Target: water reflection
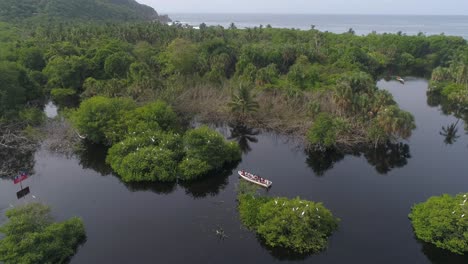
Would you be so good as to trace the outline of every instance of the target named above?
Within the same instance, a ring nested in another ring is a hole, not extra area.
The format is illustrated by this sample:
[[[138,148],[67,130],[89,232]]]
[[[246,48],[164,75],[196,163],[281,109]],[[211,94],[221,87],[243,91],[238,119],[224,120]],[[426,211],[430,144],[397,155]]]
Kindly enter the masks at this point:
[[[335,149],[329,149],[325,151],[307,151],[307,157],[306,162],[309,167],[314,171],[315,175],[319,176],[319,177],[324,175],[326,171],[331,170],[334,166],[334,164],[344,159],[345,155],[344,153]]]
[[[229,139],[234,140],[238,143],[243,153],[247,153],[251,151],[250,143],[258,143],[258,139],[254,136],[260,135],[260,131],[246,126],[241,124],[242,125],[236,125],[231,127],[230,130],[230,135]]]
[[[456,122],[446,126],[443,126],[440,132],[438,133],[444,137],[444,143],[448,145],[454,144],[460,136],[457,135],[458,131],[458,127],[459,118]]]
[[[373,166],[379,174],[386,174],[396,168],[401,168],[407,165],[408,161],[411,157],[409,144],[400,143],[386,143],[388,144],[378,146],[377,148],[370,148],[364,147],[351,151],[341,151],[334,149],[323,151],[308,151],[307,155],[306,163],[314,172],[318,176],[323,176],[325,172],[332,169],[336,163],[344,159],[345,155],[350,155],[360,157],[361,155],[365,157],[369,165]]]
[[[280,261],[302,261],[313,255],[313,253],[307,254],[302,254],[296,253],[290,250],[282,248],[273,248],[267,245],[266,244],[265,242],[261,237],[257,236],[257,240],[263,249],[265,249],[272,256],[276,259]]]
[[[411,158],[410,152],[410,148],[408,144],[400,143],[393,144],[388,142],[386,145],[379,146],[378,148],[369,148],[364,152],[364,156],[370,165],[374,166],[378,173],[383,174],[387,174],[392,170],[396,168],[401,168],[408,164],[408,159]]]
[[[97,172],[103,176],[111,175],[113,169],[105,162],[107,154],[108,149],[106,146],[93,144],[85,142],[75,151],[75,154],[79,160],[79,164],[85,169],[91,169]]]
[[[186,194],[190,195],[195,198],[203,198],[209,196],[215,196],[229,184],[228,177],[233,174],[233,170],[238,166],[238,162],[230,165],[222,170],[218,172],[212,173],[206,177],[198,180],[187,182],[179,182],[180,185],[185,188]]]
[[[179,182],[179,185],[185,188],[186,193],[195,198],[202,198],[208,196],[215,196],[228,185],[228,177],[232,174],[234,169],[238,166],[238,163],[234,163],[227,166],[222,170],[211,174],[204,178],[198,180],[187,182]],[[89,143],[83,143],[79,149],[74,153],[83,169],[91,169],[103,176],[112,175],[120,179],[113,171],[112,169],[105,161],[108,149],[107,147],[101,145],[97,145]],[[146,191],[150,191],[159,194],[169,194],[176,190],[177,183],[151,182],[146,182],[130,183],[122,182],[131,192]]]
[[[134,183],[124,183],[124,184],[128,189],[129,191],[134,192],[145,191],[149,191],[153,192],[157,194],[169,194],[173,192],[176,188],[177,184],[175,182],[171,183],[157,182],[136,182]]]
[[[431,262],[433,264],[444,264],[448,263],[455,264],[464,264],[468,263],[468,256],[463,256],[455,254],[443,249],[438,248],[435,246],[431,244],[423,242],[419,242],[422,244],[422,251]]]

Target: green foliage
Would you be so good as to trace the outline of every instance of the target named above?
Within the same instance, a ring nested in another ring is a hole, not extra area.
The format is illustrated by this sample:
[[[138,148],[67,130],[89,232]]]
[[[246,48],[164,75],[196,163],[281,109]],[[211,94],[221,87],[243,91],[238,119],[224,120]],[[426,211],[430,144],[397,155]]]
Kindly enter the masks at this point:
[[[20,109],[19,116],[21,121],[28,125],[33,126],[38,126],[42,124],[45,121],[46,117],[44,112],[40,109],[29,107],[31,108],[25,108],[21,110]]]
[[[328,242],[328,238],[338,227],[338,219],[333,216],[331,212],[320,203],[313,202],[299,199],[257,197],[251,194],[239,194],[239,206],[240,218],[245,225],[256,232],[265,242],[267,246],[282,248],[301,254],[310,253],[317,253],[326,249]]]
[[[157,102],[150,103],[136,109],[128,114],[126,118],[128,120],[127,123],[130,132],[140,133],[144,131],[154,131],[162,129],[164,131],[173,131],[175,132],[179,130],[179,124],[177,116],[170,106],[166,103],[162,101],[155,101]]]
[[[8,210],[6,215],[9,220],[6,224],[0,227],[0,232],[6,236],[0,242],[0,260],[6,264],[15,263],[33,264],[38,263],[67,263],[68,259],[74,255],[78,247],[85,239],[85,229],[82,220],[78,218],[72,218],[66,221],[59,223],[53,223],[50,213],[49,207],[40,204],[32,203],[16,208]]]
[[[97,96],[82,102],[80,106],[72,115],[71,120],[80,133],[86,136],[91,141],[95,143],[111,144],[121,139],[126,134],[126,128],[123,121],[121,119],[126,113],[136,108],[135,104],[131,99],[121,98],[109,98]]]
[[[417,238],[429,243],[433,244],[440,248],[445,249],[458,254],[464,254],[468,253],[468,205],[465,205],[468,194],[460,194],[454,197],[446,194],[441,196],[436,196],[429,198],[426,202],[414,205],[409,216],[412,222],[414,230]]]
[[[171,150],[174,154],[175,159],[177,160],[181,158],[183,154],[182,142],[182,138],[177,134],[166,133],[161,131],[153,131],[151,132],[144,132],[140,134],[133,136],[129,136],[123,141],[113,145],[109,150],[106,160],[107,163],[110,164],[113,169],[118,172],[123,171],[122,162],[125,157],[134,152],[142,148],[147,147],[154,147]]]
[[[192,179],[203,175],[206,173],[200,174],[196,172],[202,172],[202,169],[208,166],[209,170],[204,171],[212,171],[220,169],[225,165],[232,162],[240,160],[241,156],[241,152],[239,146],[234,143],[230,143],[226,142],[222,135],[205,126],[202,127],[188,131],[184,136],[185,159],[189,161],[185,161],[182,166],[181,176],[185,179]],[[197,161],[207,164],[197,166],[192,165]],[[193,171],[189,171],[193,168]]]
[[[198,47],[189,40],[180,38],[177,38],[170,43],[166,50],[162,55],[162,59],[165,63],[165,73],[173,73],[186,75],[196,73],[198,70],[197,63],[198,65]]]
[[[29,101],[40,97],[41,93],[38,86],[27,74],[26,70],[17,64],[12,62],[0,61],[0,117],[6,115],[11,117],[15,115],[15,113]]]
[[[2,0],[0,3],[0,19],[12,21],[23,19],[33,18],[37,16],[41,17],[67,19],[79,19],[84,21],[93,20],[128,20],[126,21],[146,20],[151,21],[159,19],[165,21],[166,17],[159,17],[155,10],[148,6],[140,4],[135,1],[109,0],[76,0],[72,1],[66,0],[42,1],[26,0]]]
[[[238,114],[241,118],[245,118],[248,115],[258,110],[259,106],[258,102],[255,99],[251,92],[251,88],[245,85],[241,84],[237,90],[237,93],[233,94],[231,100],[228,105],[233,113]]]
[[[319,81],[319,77],[318,73],[310,63],[308,58],[303,55],[298,58],[295,64],[291,67],[287,76],[288,81],[295,87],[301,89],[305,89],[314,87],[317,82]]]
[[[32,47],[28,48],[22,49],[19,52],[19,59],[22,64],[23,65],[27,68],[33,70],[40,71],[44,68],[46,64],[43,53],[43,52],[44,51],[37,47]]]
[[[344,132],[348,131],[348,126],[346,122],[339,118],[335,118],[329,114],[325,113],[320,113],[315,120],[307,135],[307,138],[311,144],[323,146],[323,147],[327,148],[335,146],[339,135]]]
[[[178,178],[176,173],[177,165],[176,154],[170,150],[157,147],[144,147],[133,152],[128,155],[122,160],[120,168],[122,169],[116,172],[121,176],[123,181],[128,182],[155,181],[161,181],[165,182],[170,181],[174,181]]]
[[[401,138],[405,139],[410,137],[412,132],[416,127],[415,123],[414,118],[410,113],[402,110],[395,105],[390,105],[378,113],[376,119],[377,123],[380,127],[386,134],[388,138]]]
[[[68,99],[76,95],[76,91],[74,89],[64,88],[57,88],[51,90],[50,94],[53,100],[54,101],[59,103],[59,104],[64,102]]]
[[[206,175],[210,172],[220,169],[227,164],[239,160],[241,156],[239,147],[236,143],[228,142],[217,132],[205,127],[190,130],[182,137],[167,130],[163,131],[159,126],[152,130],[148,130],[138,133],[132,133],[123,141],[112,146],[109,151],[106,161],[122,178],[125,182],[144,181],[174,181],[178,178],[185,180],[192,180]],[[161,102],[155,103],[162,106]]]
[[[80,90],[87,74],[89,62],[85,58],[76,56],[71,56],[69,57],[53,57],[48,63],[43,72],[48,78],[48,86],[51,88],[61,87],[72,88],[76,90]]]
[[[104,64],[104,69],[106,74],[111,77],[115,78],[119,77],[124,79],[127,78],[127,73],[129,69],[131,62],[132,64],[133,59],[131,56],[124,52],[118,52],[107,57]]]

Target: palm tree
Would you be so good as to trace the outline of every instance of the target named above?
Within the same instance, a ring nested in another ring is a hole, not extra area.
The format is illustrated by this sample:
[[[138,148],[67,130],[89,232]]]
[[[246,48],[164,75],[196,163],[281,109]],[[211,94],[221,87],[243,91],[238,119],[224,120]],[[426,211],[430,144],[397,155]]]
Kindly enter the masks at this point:
[[[353,95],[352,91],[350,87],[346,85],[338,85],[334,91],[332,97],[333,100],[339,110],[339,114],[341,115],[346,112],[349,107],[351,106],[353,98]]]
[[[460,136],[457,135],[458,129],[457,124],[458,126],[459,118],[456,122],[446,126],[447,127],[442,127],[441,132],[438,133],[446,138],[444,138],[444,143],[448,145],[455,143]]]
[[[251,151],[251,148],[249,143],[256,143],[259,141],[258,140],[255,136],[259,135],[260,131],[250,128],[244,125],[235,125],[231,130],[231,135],[228,139],[235,139],[239,145],[243,153],[247,153]]]
[[[412,130],[416,128],[413,116],[408,112],[402,110],[397,107],[399,106],[391,105],[386,108],[378,113],[377,117],[377,121],[379,125],[389,137],[395,139],[398,137],[405,139],[411,136]]]
[[[246,86],[241,84],[238,88],[237,93],[233,94],[231,100],[228,104],[232,112],[238,114],[241,119],[243,119],[252,113],[257,111],[259,109],[259,105],[252,94],[250,88]]]

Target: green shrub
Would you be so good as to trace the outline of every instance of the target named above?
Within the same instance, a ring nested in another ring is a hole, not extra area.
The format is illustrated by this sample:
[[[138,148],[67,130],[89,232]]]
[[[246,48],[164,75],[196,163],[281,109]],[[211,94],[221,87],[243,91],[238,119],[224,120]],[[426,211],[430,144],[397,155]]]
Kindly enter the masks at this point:
[[[440,248],[445,249],[458,254],[464,254],[468,253],[468,204],[466,204],[468,193],[466,194],[460,194],[454,197],[446,194],[429,198],[427,201],[413,206],[412,211],[409,215],[417,238],[426,242],[431,243]]]
[[[55,88],[57,89],[52,89],[50,93],[53,101],[59,104],[66,102],[69,99],[76,95],[76,91],[74,89],[66,88]]]
[[[81,134],[85,135],[89,140],[95,143],[111,144],[122,139],[126,133],[125,121],[120,118],[130,111],[134,110],[136,106],[133,100],[125,98],[109,98],[98,96],[82,101],[79,108],[72,114],[71,118],[72,122]]]
[[[339,219],[335,218],[329,210],[325,208],[322,204],[299,199],[276,198],[256,197],[250,194],[241,194],[239,197],[239,206],[240,218],[245,225],[256,232],[265,242],[267,246],[282,248],[301,254],[310,253],[316,253],[326,249],[328,242],[328,238],[338,227]]]
[[[181,174],[181,179],[186,180],[190,180],[198,178],[209,173],[211,169],[211,166],[205,161],[195,158],[191,158],[187,157],[178,165],[180,176]]]
[[[455,93],[462,91],[466,91],[467,89],[464,85],[453,83],[451,83],[444,87],[441,93],[443,95],[448,97],[452,94]]]
[[[79,245],[84,242],[86,236],[83,221],[78,218],[72,218],[66,221],[59,223],[53,223],[50,213],[50,208],[40,204],[33,203],[9,210],[5,213],[9,221],[0,228],[0,232],[6,236],[0,242],[0,261],[6,264],[15,263],[29,264],[44,263],[66,263],[69,258],[74,255]]]
[[[22,109],[19,113],[20,120],[28,125],[32,126],[36,126],[40,125],[44,122],[46,118],[45,114],[42,110],[35,108],[30,107],[32,108],[26,108]]]
[[[179,124],[178,117],[169,105],[162,101],[155,101],[157,102],[150,103],[144,106],[138,108],[128,114],[126,118],[129,132],[131,133],[134,132],[139,133],[145,131],[154,131],[162,129],[164,131],[179,131]]]
[[[157,147],[145,147],[143,148],[139,148],[135,151],[124,157],[121,165],[116,172],[120,175],[123,181],[128,182],[137,182],[156,181],[169,182],[177,180],[177,163],[176,154],[170,150]]]
[[[183,153],[182,146],[182,138],[177,134],[164,133],[160,131],[153,131],[155,132],[142,133],[136,136],[129,136],[123,141],[113,145],[109,150],[106,161],[116,172],[123,171],[122,162],[126,156],[142,148],[147,147],[156,147],[170,150],[174,153],[176,161],[182,157]]]
[[[190,159],[196,159],[207,163],[212,171],[222,168],[227,163],[239,160],[241,157],[241,153],[239,147],[236,143],[228,143],[222,135],[206,126],[202,126],[202,127],[188,131],[184,137],[184,145],[186,157]],[[185,179],[188,175],[184,175]]]
[[[327,113],[320,113],[317,117],[309,131],[307,135],[307,138],[311,144],[323,146],[327,148],[335,145],[338,135],[344,131],[348,130],[348,124],[343,120],[339,118],[335,118]]]

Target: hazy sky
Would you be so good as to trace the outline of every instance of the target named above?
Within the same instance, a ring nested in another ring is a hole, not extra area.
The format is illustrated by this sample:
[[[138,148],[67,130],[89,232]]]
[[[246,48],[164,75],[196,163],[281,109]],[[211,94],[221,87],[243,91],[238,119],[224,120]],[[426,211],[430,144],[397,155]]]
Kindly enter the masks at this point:
[[[161,13],[175,13],[179,12],[186,13],[260,13],[301,13],[314,14],[318,13],[333,14],[418,14],[449,14],[468,15],[468,0],[137,0],[137,1],[151,6]]]

